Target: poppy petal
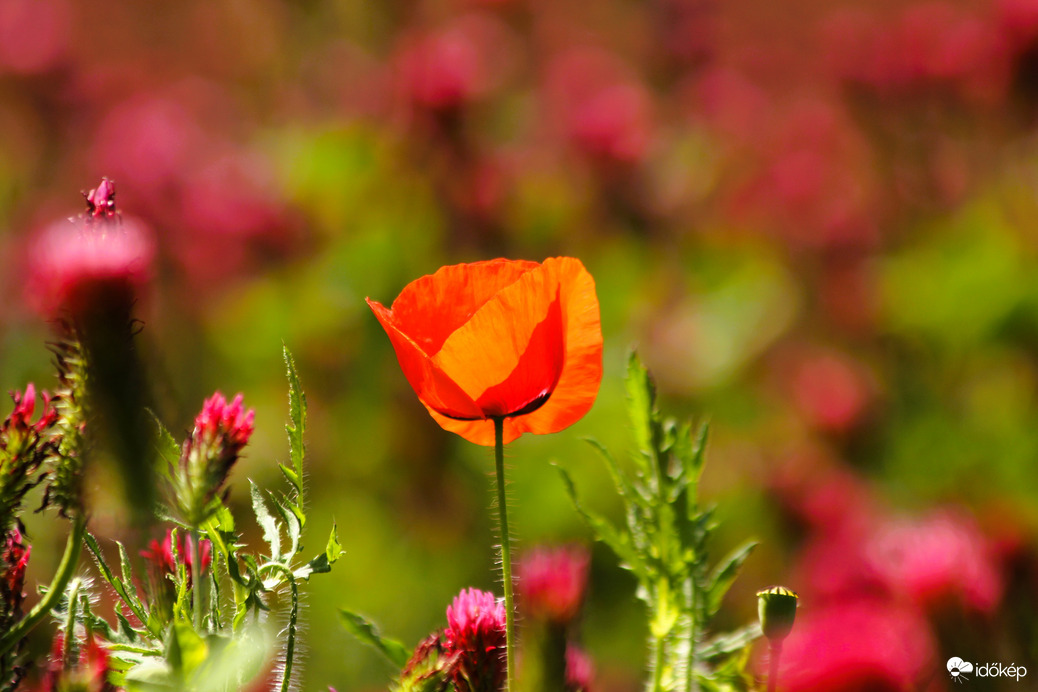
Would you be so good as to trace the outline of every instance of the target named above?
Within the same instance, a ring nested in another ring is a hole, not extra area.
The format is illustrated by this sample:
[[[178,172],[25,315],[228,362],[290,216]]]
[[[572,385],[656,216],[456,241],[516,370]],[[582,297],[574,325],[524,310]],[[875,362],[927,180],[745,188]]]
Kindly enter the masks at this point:
[[[591,408],[596,398],[602,378],[602,339],[598,299],[596,295],[594,280],[579,260],[564,257],[547,259],[543,265],[545,270],[556,274],[559,282],[564,325],[565,360],[556,387],[544,405],[528,415],[511,419],[520,433],[549,434],[565,429],[582,418]]]
[[[434,410],[444,415],[463,419],[482,418],[483,414],[474,401],[437,366],[415,341],[398,328],[394,320],[394,313],[375,301],[367,299],[368,304],[388,335],[405,376],[422,402],[430,411]]]
[[[489,395],[491,408],[483,409],[485,416],[505,416],[520,410],[532,400],[553,387],[558,378],[564,357],[558,277],[538,265],[492,297],[463,325],[450,335],[433,360],[467,395],[478,402],[493,388]],[[524,358],[538,329],[554,312],[554,318],[539,334],[539,343],[535,345],[528,358]],[[554,349],[545,343],[545,337],[553,338],[556,345]]]
[[[550,397],[558,381],[565,358],[563,336],[563,327],[560,302],[557,294],[544,318],[535,328],[516,366],[505,381],[486,390],[475,403],[490,417],[525,415],[543,405]]]
[[[559,286],[558,293],[564,332],[565,359],[555,388],[542,406],[526,415],[505,418],[502,441],[509,444],[525,432],[544,434],[557,432],[575,423],[591,408],[597,395],[602,376],[602,340],[598,300],[596,296],[594,280],[580,261],[572,258],[551,258],[541,266],[558,278]],[[494,445],[494,428],[491,420],[456,420],[443,416],[427,405],[430,414],[445,429],[458,434],[473,443],[488,446]]]
[[[540,266],[536,262],[496,259],[481,262],[443,267],[433,274],[419,278],[406,286],[392,304],[393,320],[401,332],[407,334],[429,356],[436,355],[450,335],[468,321],[482,306],[499,292],[515,282],[525,273]]]

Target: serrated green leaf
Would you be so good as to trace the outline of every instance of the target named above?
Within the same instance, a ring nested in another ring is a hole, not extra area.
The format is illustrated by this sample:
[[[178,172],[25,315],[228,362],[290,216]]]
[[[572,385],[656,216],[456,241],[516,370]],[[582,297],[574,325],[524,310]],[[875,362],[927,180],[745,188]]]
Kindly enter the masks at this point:
[[[636,442],[640,450],[647,451],[652,450],[653,440],[653,421],[656,395],[655,386],[647,370],[642,363],[636,351],[632,351],[629,355],[627,369],[626,386],[628,405],[628,412],[634,431]]]
[[[295,362],[287,346],[283,346],[283,353],[289,385],[289,414],[290,422],[286,425],[289,441],[291,468],[292,473],[285,476],[293,483],[298,499],[298,504],[302,504],[303,490],[303,468],[305,452],[304,439],[307,414],[307,401],[299,380]]]
[[[340,614],[343,624],[347,630],[362,642],[376,649],[381,653],[397,668],[403,668],[410,656],[408,649],[397,640],[383,637],[375,624],[360,614],[344,609],[340,609]]]
[[[276,522],[266,506],[262,492],[256,484],[250,480],[250,487],[253,509],[257,522],[263,531],[264,539],[270,546],[270,557],[272,562],[279,562],[281,558],[281,541],[280,532]]]
[[[147,409],[158,430],[154,442],[155,442],[160,476],[161,475],[168,479],[172,479],[174,470],[179,462],[181,453],[181,446],[152,409]]]
[[[720,562],[711,576],[709,585],[706,590],[704,606],[707,619],[712,618],[719,608],[724,596],[737,576],[742,565],[758,544],[756,541],[748,541],[731,552]]]
[[[297,515],[288,510],[285,505],[285,501],[281,500],[268,490],[262,490],[263,494],[268,503],[277,513],[281,520],[290,540],[290,548],[284,555],[284,562],[289,563],[299,550],[302,527],[298,519]]]

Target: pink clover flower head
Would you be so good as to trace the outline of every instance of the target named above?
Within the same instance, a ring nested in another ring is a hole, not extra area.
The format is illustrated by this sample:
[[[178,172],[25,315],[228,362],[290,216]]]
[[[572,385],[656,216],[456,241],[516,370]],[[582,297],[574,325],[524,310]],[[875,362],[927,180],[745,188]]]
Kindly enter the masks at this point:
[[[58,440],[48,432],[57,419],[57,413],[51,405],[48,395],[43,395],[44,407],[39,419],[33,422],[36,394],[34,386],[30,383],[23,394],[16,391],[10,393],[15,405],[11,414],[0,422],[0,535],[10,527],[18,513],[18,509],[26,493],[43,479],[35,473],[55,450]]]
[[[459,692],[497,692],[504,681],[506,672],[505,649],[505,626],[506,616],[504,604],[491,593],[471,588],[462,591],[446,610],[448,625],[445,635],[445,653],[450,657],[456,657],[451,673],[452,681]]]
[[[181,455],[180,473],[175,483],[177,500],[188,524],[197,526],[209,515],[211,502],[226,481],[230,471],[248,442],[254,430],[254,409],[245,410],[240,392],[229,404],[219,391],[204,402],[202,410],[195,419],[195,425],[191,436],[184,442]]]
[[[906,596],[917,605],[931,610],[957,603],[977,612],[990,613],[999,605],[1003,589],[1003,579],[991,544],[970,518],[949,512],[939,512],[921,519],[893,521],[880,528],[866,547],[865,553],[872,569],[886,584],[893,593]]]
[[[19,526],[16,525],[10,529],[0,546],[0,630],[5,630],[21,619],[23,602],[25,597],[24,590],[25,574],[32,547],[25,541]]]
[[[587,582],[588,567],[590,558],[586,550],[579,547],[538,548],[525,555],[518,567],[518,590],[524,610],[531,619],[546,620],[560,624],[568,623],[577,615],[582,604]]]
[[[196,418],[193,439],[211,442],[220,439],[226,447],[234,450],[236,456],[246,444],[254,431],[254,410],[245,410],[243,403],[243,396],[240,392],[229,404],[221,392],[217,392],[204,402],[202,410]]]
[[[566,671],[565,676],[566,692],[591,692],[594,676],[594,669],[592,661],[589,655],[575,644],[568,644],[566,651]]]
[[[73,317],[113,304],[130,306],[149,280],[155,250],[150,232],[139,222],[119,216],[116,209],[114,183],[104,178],[99,186],[86,194],[87,210],[84,216],[54,223],[40,233],[30,248],[28,292],[29,302],[45,317],[55,317],[69,312]]]

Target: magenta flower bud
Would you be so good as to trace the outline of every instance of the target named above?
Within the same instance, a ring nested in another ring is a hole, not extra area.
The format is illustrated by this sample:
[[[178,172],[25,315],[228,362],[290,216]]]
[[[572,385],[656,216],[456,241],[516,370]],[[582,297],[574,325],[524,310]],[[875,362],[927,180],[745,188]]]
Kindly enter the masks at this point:
[[[575,618],[581,607],[586,587],[589,558],[587,551],[579,547],[563,547],[554,549],[540,548],[525,555],[518,566],[518,590],[523,610],[531,619],[548,621],[558,624],[566,624]]]
[[[471,588],[462,591],[447,609],[448,628],[445,633],[445,654],[450,657],[457,657],[452,669],[452,680],[458,692],[498,692],[506,678],[505,635],[506,616],[504,604],[490,593]]]

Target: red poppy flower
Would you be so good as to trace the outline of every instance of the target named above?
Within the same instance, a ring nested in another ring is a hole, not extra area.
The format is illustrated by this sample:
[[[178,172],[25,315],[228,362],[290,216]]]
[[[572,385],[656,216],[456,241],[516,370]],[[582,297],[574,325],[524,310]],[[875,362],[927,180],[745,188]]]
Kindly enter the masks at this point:
[[[407,285],[389,309],[371,299],[367,301],[389,336],[405,375],[434,419],[444,428],[480,445],[494,445],[494,418],[504,419],[504,442],[511,442],[523,433],[546,434],[560,431],[582,418],[594,402],[602,376],[602,340],[598,303],[593,279],[578,259],[553,257],[542,263],[501,259],[444,267]]]

